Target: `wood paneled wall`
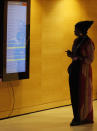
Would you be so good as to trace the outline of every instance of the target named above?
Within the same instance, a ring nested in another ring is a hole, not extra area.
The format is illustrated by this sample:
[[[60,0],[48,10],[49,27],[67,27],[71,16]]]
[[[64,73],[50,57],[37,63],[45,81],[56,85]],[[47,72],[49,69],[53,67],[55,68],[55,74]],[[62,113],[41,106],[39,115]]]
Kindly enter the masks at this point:
[[[89,34],[95,43],[95,47],[97,47],[96,42],[97,44],[97,36],[96,38],[97,32],[97,8],[96,10],[97,1],[93,0],[84,0],[86,1],[78,0],[31,0],[31,32],[30,41],[31,39],[30,48],[30,79],[26,80],[15,81],[9,82],[0,83],[0,118],[3,118],[12,115],[17,115],[46,109],[65,105],[70,104],[70,95],[69,90],[68,77],[67,68],[71,61],[65,54],[65,50],[70,49],[71,49],[74,38],[75,40],[74,31],[74,27],[75,23],[81,20],[94,20],[95,22],[91,29],[89,30]],[[94,90],[93,95],[96,100],[97,96],[97,72],[96,68],[97,64],[97,52],[95,49],[95,59],[92,65],[93,67],[93,84]],[[13,108],[13,104],[14,104],[14,108],[13,112],[11,112]]]

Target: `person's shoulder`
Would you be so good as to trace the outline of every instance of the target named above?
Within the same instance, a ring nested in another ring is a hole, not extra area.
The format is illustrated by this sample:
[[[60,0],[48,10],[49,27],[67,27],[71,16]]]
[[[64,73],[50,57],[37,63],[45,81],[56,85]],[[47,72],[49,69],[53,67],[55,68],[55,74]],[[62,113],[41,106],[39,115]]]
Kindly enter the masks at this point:
[[[78,41],[79,39],[80,38],[75,38],[74,41],[74,43]]]
[[[89,45],[92,46],[94,48],[95,48],[93,40],[89,37],[87,37],[87,42],[86,42],[89,47]]]
[[[87,41],[90,43],[94,44],[93,40],[89,37],[87,37]]]

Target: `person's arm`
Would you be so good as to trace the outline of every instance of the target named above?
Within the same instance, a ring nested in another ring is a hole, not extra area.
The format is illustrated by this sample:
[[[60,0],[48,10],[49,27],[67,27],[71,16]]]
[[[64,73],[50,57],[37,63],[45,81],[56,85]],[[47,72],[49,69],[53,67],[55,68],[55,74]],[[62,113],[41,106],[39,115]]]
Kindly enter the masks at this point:
[[[83,63],[90,64],[93,62],[94,58],[94,48],[95,50],[93,42],[90,40],[88,40],[86,44],[85,42],[85,45],[82,49],[81,54],[83,59]]]
[[[64,51],[68,54],[66,55],[72,59],[75,57],[77,58],[77,56],[75,56],[76,45],[78,38],[74,40],[72,47],[72,51],[70,50]]]

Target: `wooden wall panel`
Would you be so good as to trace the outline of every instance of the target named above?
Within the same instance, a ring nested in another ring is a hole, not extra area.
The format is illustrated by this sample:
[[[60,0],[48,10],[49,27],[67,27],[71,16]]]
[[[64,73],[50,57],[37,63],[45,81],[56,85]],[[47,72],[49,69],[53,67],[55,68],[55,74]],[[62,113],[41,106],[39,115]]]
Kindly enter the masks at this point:
[[[70,49],[71,49],[74,38],[75,40],[74,31],[74,24],[79,21],[82,20],[94,20],[95,22],[90,31],[89,30],[89,34],[94,41],[95,42],[95,46],[97,49],[97,36],[96,38],[97,30],[97,22],[96,24],[97,18],[97,11],[96,7],[97,3],[95,0],[90,1],[88,0],[83,1],[81,0],[31,0],[31,32],[30,41],[31,39],[30,48],[30,79],[25,80],[8,82],[0,83],[0,118],[9,116],[10,115],[17,115],[46,109],[56,107],[70,104],[70,94],[69,90],[68,77],[67,68],[71,61],[65,54],[65,50]],[[93,67],[93,88],[94,86],[93,95],[94,99],[96,99],[97,97],[97,72],[96,68],[97,62],[96,54],[97,56],[97,52],[95,49],[95,59],[92,65]],[[14,105],[14,109],[12,113],[11,112],[13,108],[13,103]]]

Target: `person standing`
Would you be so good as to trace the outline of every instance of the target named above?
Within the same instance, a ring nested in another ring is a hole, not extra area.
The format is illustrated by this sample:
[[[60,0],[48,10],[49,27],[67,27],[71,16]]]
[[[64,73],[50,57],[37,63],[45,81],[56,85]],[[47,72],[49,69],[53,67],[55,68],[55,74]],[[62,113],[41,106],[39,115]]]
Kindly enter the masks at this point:
[[[72,63],[70,64],[68,68],[69,78],[69,82],[70,90],[71,100],[73,112],[74,118],[70,124],[72,126],[83,124],[91,123],[95,122],[93,120],[93,111],[92,94],[92,89],[93,91],[92,82],[92,69],[91,64],[93,61],[94,57],[94,53],[95,47],[93,42],[89,36],[87,34],[88,29],[90,28],[93,23],[93,21],[79,21],[75,26],[75,34],[77,37],[74,41],[72,48],[72,51],[68,50],[66,51],[68,58],[69,56],[72,60]]]

